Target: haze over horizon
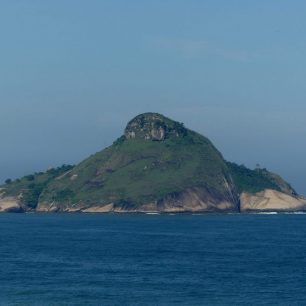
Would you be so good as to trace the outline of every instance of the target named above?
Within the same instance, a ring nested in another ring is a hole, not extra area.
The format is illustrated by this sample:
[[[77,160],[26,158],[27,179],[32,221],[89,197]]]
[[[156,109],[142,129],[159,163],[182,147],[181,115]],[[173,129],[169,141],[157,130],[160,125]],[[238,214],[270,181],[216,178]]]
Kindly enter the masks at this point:
[[[306,21],[304,17],[306,3],[302,1],[228,1],[185,1],[175,0],[147,2],[141,1],[103,1],[93,0],[89,2],[67,0],[44,3],[32,0],[25,2],[8,0],[1,3],[0,18],[2,45],[1,51],[0,94],[1,103],[0,122],[0,134],[2,146],[0,154],[0,181],[18,177],[65,163],[74,164],[109,145],[122,134],[127,122],[140,113],[151,111],[161,113],[210,138],[227,160],[254,168],[257,163],[281,175],[293,185],[299,193],[306,195],[305,175],[306,171],[305,112],[306,42],[303,38]]]

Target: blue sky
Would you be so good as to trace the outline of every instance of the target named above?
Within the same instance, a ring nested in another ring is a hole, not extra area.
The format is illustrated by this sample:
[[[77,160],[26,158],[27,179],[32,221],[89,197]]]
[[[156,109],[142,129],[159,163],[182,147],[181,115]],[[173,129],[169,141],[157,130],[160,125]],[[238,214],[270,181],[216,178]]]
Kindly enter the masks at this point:
[[[65,0],[41,1],[2,0],[0,6],[0,34],[1,39],[0,60],[0,138],[2,144],[0,154],[0,181],[66,163],[75,163],[110,144],[116,138],[120,136],[128,120],[142,112],[153,111],[162,113],[209,137],[227,159],[253,167],[258,163],[271,170],[279,173],[293,184],[299,192],[306,194],[306,162],[305,120],[306,108],[306,41],[304,31],[306,27],[306,1],[261,0],[257,1],[197,0],[161,0],[149,1],[93,0],[87,1]]]

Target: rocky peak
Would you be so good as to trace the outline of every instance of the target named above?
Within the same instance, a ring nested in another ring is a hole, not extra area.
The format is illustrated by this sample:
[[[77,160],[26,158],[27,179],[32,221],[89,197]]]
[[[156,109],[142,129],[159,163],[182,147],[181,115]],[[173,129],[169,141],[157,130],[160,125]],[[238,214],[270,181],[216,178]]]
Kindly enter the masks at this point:
[[[182,123],[176,122],[169,119],[159,114],[155,113],[146,113],[137,116],[129,122],[125,130],[125,137],[128,139],[138,138],[147,140],[162,141],[170,137],[179,137],[185,135],[187,131],[184,127]]]

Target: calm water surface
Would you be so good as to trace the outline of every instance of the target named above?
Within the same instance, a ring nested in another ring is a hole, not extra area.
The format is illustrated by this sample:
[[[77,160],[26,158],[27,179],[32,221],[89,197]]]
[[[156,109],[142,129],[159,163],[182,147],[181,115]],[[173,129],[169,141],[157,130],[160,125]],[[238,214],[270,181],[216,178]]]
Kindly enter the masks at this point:
[[[115,215],[83,214],[0,214],[0,305],[193,305],[306,305],[306,215]]]

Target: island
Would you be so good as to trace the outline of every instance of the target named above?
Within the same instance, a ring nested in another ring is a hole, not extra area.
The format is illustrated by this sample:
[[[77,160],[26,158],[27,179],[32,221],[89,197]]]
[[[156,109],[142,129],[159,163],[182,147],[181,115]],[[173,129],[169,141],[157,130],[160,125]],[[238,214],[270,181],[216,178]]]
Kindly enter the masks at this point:
[[[139,213],[144,212],[181,213],[185,212],[226,213],[283,212],[306,211],[306,199],[298,194],[290,185],[278,175],[261,168],[251,169],[225,160],[222,155],[208,138],[187,128],[181,123],[170,119],[158,113],[145,113],[137,116],[128,123],[123,135],[110,146],[74,166],[67,165],[32,174],[16,180],[8,180],[0,188],[0,212],[62,212]]]

